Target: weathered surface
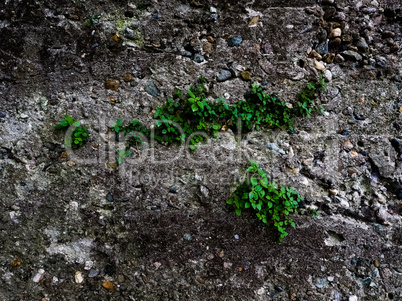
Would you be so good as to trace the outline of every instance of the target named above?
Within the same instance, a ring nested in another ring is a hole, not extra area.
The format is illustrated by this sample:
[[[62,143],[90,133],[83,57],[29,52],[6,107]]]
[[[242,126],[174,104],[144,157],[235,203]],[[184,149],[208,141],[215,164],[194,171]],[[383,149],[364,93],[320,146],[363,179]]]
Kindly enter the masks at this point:
[[[0,253],[0,300],[361,300],[402,300],[402,230],[401,226],[402,162],[402,72],[402,8],[399,1],[300,1],[147,1],[64,1],[5,0],[0,5]],[[241,99],[252,81],[261,81],[267,91],[292,104],[308,79],[318,76],[317,66],[325,68],[324,75],[330,81],[323,100],[327,115],[295,120],[295,132],[264,130],[239,137],[228,130],[188,155],[178,147],[147,144],[126,164],[116,167],[115,151],[119,146],[109,127],[119,118],[140,120],[151,126],[153,110],[173,93],[174,88],[186,89],[202,75],[207,79],[211,98],[225,96],[231,104]],[[307,206],[320,212],[320,217],[295,216],[296,226],[282,244],[278,242],[274,231],[259,223],[251,212],[238,217],[225,204],[251,158],[261,163],[276,182],[294,187],[311,201]],[[84,147],[66,157],[62,136],[53,126],[67,114],[82,121],[92,134]]]

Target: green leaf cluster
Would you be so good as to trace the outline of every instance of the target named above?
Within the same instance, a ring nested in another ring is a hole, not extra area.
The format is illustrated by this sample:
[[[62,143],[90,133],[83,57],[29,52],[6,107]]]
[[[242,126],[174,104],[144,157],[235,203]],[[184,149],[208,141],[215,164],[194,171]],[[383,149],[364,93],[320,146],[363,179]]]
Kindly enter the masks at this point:
[[[123,123],[123,119],[118,119],[113,127],[116,133],[124,133],[125,135],[129,134],[128,139],[128,147],[133,146],[138,146],[142,145],[144,136],[145,137],[149,137],[151,132],[151,131],[140,122],[137,120],[131,120],[128,125],[124,126]]]
[[[75,120],[70,116],[66,115],[64,119],[60,123],[55,126],[56,129],[59,130],[67,131],[69,127],[73,127],[73,131],[71,137],[66,137],[65,140],[65,146],[67,147],[71,147],[75,149],[79,148],[81,146],[87,141],[89,134],[88,130],[86,128],[81,126],[79,121]]]
[[[246,100],[238,103],[232,110],[232,116],[233,122],[237,125],[237,120],[239,117],[242,121],[243,129],[250,131],[255,127],[258,131],[261,126],[267,125],[271,127],[280,127],[285,126],[285,127],[293,130],[292,123],[293,112],[291,106],[282,101],[278,100],[277,97],[265,93],[261,87],[254,84],[250,92],[245,95]]]
[[[305,88],[299,93],[297,101],[297,115],[304,117],[310,117],[313,112],[320,112],[323,114],[325,113],[324,108],[320,105],[317,104],[318,96],[325,91],[326,87],[325,79],[320,74],[319,80],[315,82],[313,81],[308,82]]]
[[[245,100],[241,101],[234,105],[227,104],[224,99],[220,98],[212,101],[207,100],[207,92],[204,84],[200,84],[191,87],[186,94],[176,88],[174,98],[169,98],[164,105],[156,109],[154,118],[160,119],[156,122],[155,135],[155,139],[160,142],[172,143],[185,141],[191,135],[190,146],[194,150],[196,145],[205,140],[205,135],[196,135],[196,132],[201,131],[209,136],[216,137],[218,132],[223,128],[231,128],[235,130],[238,126],[242,125],[242,131],[245,132],[255,129],[259,130],[262,126],[271,127],[279,127],[283,126],[292,129],[292,110],[283,102],[272,96],[265,93],[259,85],[252,85],[251,91],[245,95]],[[184,130],[179,132],[179,127]],[[206,79],[202,79],[204,83]]]
[[[296,212],[299,204],[303,199],[297,191],[290,187],[278,187],[275,182],[269,182],[265,170],[259,169],[259,165],[255,162],[251,160],[251,165],[247,170],[249,174],[249,180],[241,184],[236,190],[231,198],[226,202],[234,206],[237,215],[241,215],[242,210],[251,210],[255,211],[258,218],[265,224],[274,226],[278,230],[279,238],[280,242],[287,236],[286,227],[289,225],[295,228],[295,224],[289,214]]]
[[[173,98],[168,98],[166,103],[156,109],[154,115],[156,126],[152,131],[143,126],[139,121],[131,120],[129,126],[123,126],[123,120],[119,118],[113,128],[117,132],[134,132],[134,138],[129,141],[126,149],[142,143],[141,136],[154,139],[160,143],[170,144],[183,142],[190,138],[189,144],[190,150],[195,150],[197,145],[210,136],[217,138],[218,131],[230,128],[234,130],[241,129],[242,133],[254,130],[259,130],[263,127],[275,128],[280,127],[293,129],[292,120],[295,116],[300,115],[296,109],[274,96],[267,94],[258,84],[253,84],[250,91],[244,95],[244,99],[233,105],[226,103],[224,99],[208,100],[208,91],[205,78],[201,77],[196,85],[193,85],[185,94],[181,90],[175,89]],[[309,116],[314,105],[313,95],[303,93],[306,102],[305,109],[300,110],[302,116]],[[317,88],[314,83],[309,83],[306,91],[313,91]],[[319,80],[320,85],[325,84]]]

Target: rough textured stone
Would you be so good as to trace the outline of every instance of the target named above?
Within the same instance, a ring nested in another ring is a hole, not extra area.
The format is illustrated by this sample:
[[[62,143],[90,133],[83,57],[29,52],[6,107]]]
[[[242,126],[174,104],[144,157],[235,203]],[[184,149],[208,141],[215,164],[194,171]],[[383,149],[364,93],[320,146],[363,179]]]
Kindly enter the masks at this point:
[[[362,60],[362,56],[358,53],[354,51],[348,50],[349,51],[344,51],[342,54],[342,56],[346,58],[347,60],[356,61],[360,61]]]
[[[241,36],[236,36],[231,39],[230,40],[228,44],[228,45],[232,47],[239,46],[242,42],[243,40]]]
[[[146,83],[145,88],[146,92],[151,95],[157,97],[155,96],[159,96],[160,93],[153,80],[150,80]]]
[[[271,300],[401,300],[401,160],[400,147],[393,139],[402,140],[400,72],[401,9],[398,1],[271,0],[237,1],[54,1],[9,0],[0,2],[0,199],[1,205],[0,300]],[[179,99],[174,90],[186,91],[204,76],[205,97],[210,101],[222,96],[232,105],[244,99],[253,82],[242,81],[241,72],[247,69],[268,94],[296,108],[299,95],[309,80],[318,80],[321,72],[314,67],[314,59],[326,63],[327,93],[314,90],[326,113],[313,112],[310,118],[294,117],[293,129],[262,126],[259,131],[236,131],[233,120],[223,120],[216,139],[209,139],[189,154],[177,144],[169,145],[146,141],[131,148],[131,157],[123,164],[116,164],[116,150],[124,148],[124,137],[117,139],[114,126],[119,117],[126,124],[136,118],[149,128],[156,127],[153,114],[168,98]],[[240,217],[225,203],[244,177],[251,158],[260,163],[274,182],[297,190],[305,198],[294,218],[297,227],[288,229],[289,236],[280,244],[275,229],[260,222],[252,211],[244,211]],[[88,143],[73,152],[65,150],[64,134],[53,128],[67,114],[81,122],[90,132]],[[341,36],[329,36],[335,28],[341,28]],[[113,284],[114,292],[101,285],[107,281]],[[77,270],[81,273],[80,283],[74,283]],[[206,58],[201,64],[193,61],[199,56]],[[363,37],[370,48],[357,42]],[[343,145],[349,140],[353,148]],[[312,218],[316,209],[320,217]]]
[[[358,41],[357,40],[356,45],[359,49],[359,50],[366,51],[367,51],[369,47],[366,41],[363,37],[360,37]]]
[[[232,76],[230,71],[228,70],[222,69],[224,70],[221,70],[219,74],[217,76],[217,80],[218,82],[222,82],[227,80],[231,78]]]

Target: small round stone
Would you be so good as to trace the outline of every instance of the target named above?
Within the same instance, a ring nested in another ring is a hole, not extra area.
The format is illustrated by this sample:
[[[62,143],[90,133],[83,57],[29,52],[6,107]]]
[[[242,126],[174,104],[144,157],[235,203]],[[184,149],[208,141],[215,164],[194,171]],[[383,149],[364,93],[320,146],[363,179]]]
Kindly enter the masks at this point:
[[[188,241],[191,241],[192,239],[192,238],[191,234],[187,233],[186,232],[183,236],[184,239]]]
[[[127,82],[131,81],[132,77],[133,76],[129,73],[126,73],[124,77],[124,81]]]
[[[332,30],[329,36],[329,38],[333,38],[340,37],[342,33],[341,29],[340,28],[336,28]]]
[[[105,82],[105,88],[107,89],[116,91],[119,87],[120,83],[118,80],[108,79]]]
[[[114,199],[113,195],[109,192],[106,197],[107,201],[112,202],[114,201]]]
[[[197,63],[201,63],[205,61],[205,60],[204,56],[203,56],[199,54],[195,54],[193,58],[193,62],[194,61]]]
[[[95,277],[99,274],[99,270],[97,269],[91,269],[89,272],[88,276],[89,278],[93,278]]]
[[[243,71],[241,74],[241,78],[245,81],[250,81],[251,79],[251,73],[248,71]]]
[[[241,36],[239,35],[240,36],[236,36],[231,39],[228,44],[231,47],[239,46],[242,42],[243,40]]]
[[[219,74],[217,76],[217,81],[219,82],[223,82],[230,79],[232,76],[230,71],[225,69],[224,69],[222,70],[221,70]]]

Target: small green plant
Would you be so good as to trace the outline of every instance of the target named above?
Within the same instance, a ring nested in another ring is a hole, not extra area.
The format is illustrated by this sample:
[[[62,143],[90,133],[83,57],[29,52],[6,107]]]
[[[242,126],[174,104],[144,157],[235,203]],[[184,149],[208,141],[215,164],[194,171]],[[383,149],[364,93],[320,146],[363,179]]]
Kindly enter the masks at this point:
[[[168,144],[181,143],[190,138],[189,148],[194,151],[197,145],[205,141],[206,137],[217,137],[218,131],[230,128],[235,131],[240,129],[242,133],[259,130],[263,127],[270,128],[282,127],[293,130],[293,118],[298,115],[305,116],[310,116],[312,110],[318,110],[315,104],[315,93],[316,87],[315,83],[309,83],[306,89],[300,95],[298,110],[274,96],[265,93],[258,84],[253,84],[250,91],[244,96],[244,100],[238,102],[234,105],[229,105],[222,99],[208,100],[208,91],[205,77],[201,76],[196,85],[191,86],[187,93],[175,88],[173,98],[168,98],[166,103],[156,109],[154,115],[156,125],[152,132],[137,121],[133,119],[128,127],[124,127],[122,118],[117,120],[114,129],[117,133],[122,131],[126,133],[133,132],[133,138],[128,142],[128,147],[141,144],[143,137],[154,139],[160,143]],[[320,77],[319,83],[322,88],[325,83]]]
[[[131,120],[128,125],[124,126],[123,123],[124,123],[123,119],[118,119],[114,125],[113,128],[116,134],[123,133],[127,140],[127,144],[124,150],[117,150],[118,158],[118,163],[121,164],[123,163],[125,159],[131,155],[130,148],[133,147],[137,147],[142,145],[144,139],[150,137],[151,130],[142,125],[142,123],[136,120]]]
[[[117,157],[118,164],[122,164],[126,158],[130,156],[131,154],[132,153],[128,150],[119,150],[117,151],[118,155],[118,159]]]
[[[317,82],[312,81],[308,82],[305,88],[300,93],[298,97],[297,103],[298,109],[298,114],[303,117],[309,117],[313,112],[318,111],[324,114],[325,112],[323,106],[317,104],[318,99],[319,95],[325,91],[326,87],[325,79],[324,79],[321,74]]]
[[[113,127],[116,133],[118,133],[119,132],[121,127],[122,127],[123,123],[123,119],[119,118],[121,119],[118,119]]]
[[[292,119],[293,115],[292,108],[287,104],[276,97],[265,93],[261,87],[255,84],[254,83],[250,92],[245,95],[246,100],[240,102],[234,107],[232,119],[235,124],[238,124],[236,119],[240,117],[244,126],[247,131],[251,131],[255,127],[258,131],[262,125],[268,125],[271,127],[280,127],[285,126],[286,128],[293,129],[292,124]]]
[[[73,127],[73,131],[71,137],[66,137],[65,140],[65,146],[67,147],[71,147],[75,149],[81,146],[87,141],[89,133],[87,129],[85,127],[81,127],[79,121],[75,120],[70,116],[66,115],[64,119],[58,124],[54,127],[58,130],[62,130],[67,131],[69,127]]]
[[[321,88],[321,91],[324,92],[325,92],[325,91],[327,87],[327,83],[326,85],[325,79],[320,72],[318,83]]]
[[[311,215],[314,219],[315,219],[320,216],[318,211],[316,209],[308,208],[305,210],[305,214]]]
[[[113,127],[115,132],[118,133],[123,133],[126,135],[128,143],[127,147],[134,146],[138,146],[142,145],[144,137],[146,138],[150,136],[151,131],[149,129],[142,125],[142,123],[137,120],[131,120],[128,125],[124,126],[123,123],[123,119],[118,119]]]
[[[139,10],[144,10],[150,5],[148,4],[143,1],[139,1],[137,7]]]
[[[277,228],[279,235],[279,241],[281,241],[287,236],[286,227],[289,225],[295,228],[295,224],[289,214],[296,212],[299,204],[303,199],[296,190],[289,187],[277,187],[276,182],[269,182],[265,170],[259,169],[259,165],[255,162],[251,161],[250,166],[247,170],[250,176],[248,180],[241,184],[234,193],[233,197],[228,200],[227,203],[234,206],[237,215],[241,215],[242,210],[251,209],[255,211],[258,218],[265,224],[270,224]]]
[[[84,22],[86,23],[83,23],[87,26],[92,26],[90,25],[98,24],[99,22],[99,20],[101,16],[96,14],[91,16]]]

